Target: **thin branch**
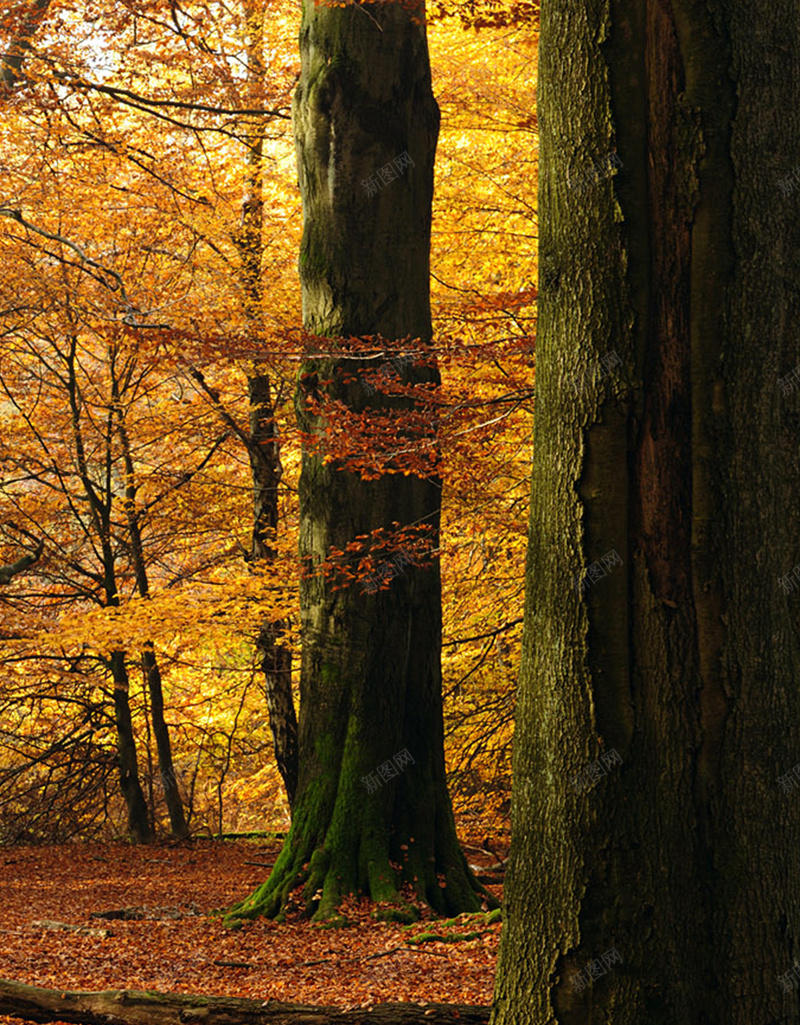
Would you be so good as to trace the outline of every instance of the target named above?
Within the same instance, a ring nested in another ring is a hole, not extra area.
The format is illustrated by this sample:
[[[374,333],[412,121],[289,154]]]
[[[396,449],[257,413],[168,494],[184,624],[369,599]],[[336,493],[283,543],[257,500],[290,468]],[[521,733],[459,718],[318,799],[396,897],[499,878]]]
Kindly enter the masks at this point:
[[[119,87],[102,85],[67,73],[55,73],[54,77],[76,87],[108,95],[123,102],[132,101],[145,107],[177,109],[224,115],[249,117],[266,115],[287,120],[291,120],[291,115],[278,110],[272,110],[261,108],[227,108],[176,100],[158,100],[145,97],[130,90]]]

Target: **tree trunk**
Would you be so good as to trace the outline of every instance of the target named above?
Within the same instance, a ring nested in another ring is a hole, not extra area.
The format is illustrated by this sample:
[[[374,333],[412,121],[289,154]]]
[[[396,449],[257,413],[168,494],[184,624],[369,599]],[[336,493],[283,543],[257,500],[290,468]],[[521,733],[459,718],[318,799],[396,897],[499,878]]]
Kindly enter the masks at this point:
[[[120,603],[116,572],[117,553],[111,539],[111,516],[114,497],[109,474],[105,491],[96,484],[90,472],[81,418],[82,399],[76,370],[78,346],[77,333],[69,335],[69,347],[65,357],[66,385],[70,408],[75,460],[80,476],[95,535],[95,544],[100,553],[106,607],[119,607]],[[114,686],[115,721],[117,728],[117,746],[121,791],[127,807],[129,831],[133,843],[149,842],[154,836],[139,778],[137,754],[129,701],[129,680],[124,651],[114,651],[110,658],[110,668]],[[113,431],[113,421],[108,418],[108,432],[103,439],[107,458],[110,466]],[[115,390],[111,400],[118,406],[118,396]]]
[[[257,364],[247,380],[250,411],[250,427],[247,447],[253,484],[253,526],[251,560],[254,569],[267,572],[275,557],[274,540],[279,525],[279,486],[282,473],[280,446],[269,374],[265,366]],[[277,766],[283,780],[290,808],[294,805],[298,772],[298,727],[292,692],[291,651],[280,643],[288,624],[264,620],[257,642]],[[242,207],[242,226],[236,240],[241,262],[241,278],[245,313],[251,342],[256,351],[266,343],[263,310],[262,266],[264,249],[263,236],[263,153],[265,118],[261,117],[252,122],[249,134],[245,195]],[[245,0],[247,28],[247,70],[249,107],[256,108],[264,103],[264,9]]]
[[[129,701],[129,680],[123,652],[118,651],[111,654],[111,668],[114,685],[115,720],[117,732],[117,751],[120,774],[120,787],[127,809],[129,834],[134,843],[147,843],[153,839],[148,813],[147,805],[139,779],[137,754]]]
[[[299,786],[290,833],[269,881],[230,912],[229,920],[283,912],[290,891],[303,881],[305,912],[319,920],[331,917],[344,894],[365,894],[377,901],[395,901],[403,884],[442,914],[472,911],[492,901],[471,874],[458,845],[445,776],[441,692],[441,585],[437,560],[441,486],[434,459],[427,468],[404,474],[392,463],[378,480],[366,480],[310,445],[304,451],[300,490],[300,544],[305,578],[301,585],[302,637]],[[301,28],[302,73],[294,104],[295,134],[305,221],[300,261],[305,329],[320,338],[301,370],[297,406],[301,429],[325,446],[327,403],[337,401],[353,412],[373,415],[411,408],[412,400],[383,397],[358,377],[366,367],[376,367],[350,339],[371,335],[374,350],[412,338],[417,349],[430,343],[429,256],[433,168],[439,116],[431,88],[423,5],[411,13],[400,3],[338,7],[306,3]],[[343,553],[354,543],[390,532],[394,525],[427,527],[428,560],[412,554],[384,588],[370,587],[357,579],[345,587],[322,571],[332,548]],[[440,379],[432,361],[403,360],[401,381],[434,384]],[[403,443],[435,452],[435,438],[406,430]]]
[[[164,715],[163,683],[153,644],[147,644],[141,654],[143,673],[150,696],[150,713],[157,750],[160,782],[169,814],[171,833],[175,838],[185,838],[189,832],[174,768],[168,727]],[[143,598],[148,598],[150,594],[145,552],[140,523],[140,512],[137,506],[138,483],[137,476],[125,419],[125,408],[120,394],[114,350],[110,349],[109,360],[112,382],[112,395],[117,423],[117,434],[121,445],[126,474],[125,495],[124,501],[129,541],[128,547],[138,593]]]
[[[283,623],[265,621],[261,627],[257,641],[261,668],[264,679],[264,690],[277,767],[283,780],[290,809],[294,809],[298,780],[298,723],[292,693],[291,652],[280,643],[284,627]]]
[[[728,0],[720,5],[612,0],[609,10],[577,0],[550,1],[542,6],[539,87],[541,142],[539,330],[526,615],[515,741],[511,853],[493,1025],[663,1025],[676,1022],[736,1025],[798,1021],[796,982],[778,981],[800,958],[800,804],[777,781],[800,760],[793,733],[800,716],[796,583],[786,576],[799,561],[797,396],[786,398],[788,376],[799,366],[797,268],[795,205],[780,197],[778,182],[798,161],[800,8],[787,2]],[[574,177],[600,157],[602,173],[577,192]]]
[[[268,573],[276,552],[271,542],[278,528],[279,515],[280,449],[268,374],[262,373],[249,377],[248,382],[250,405],[250,440],[248,448],[253,484],[254,518],[251,561],[254,567]],[[292,663],[290,650],[280,643],[287,626],[284,622],[265,620],[260,627],[257,643],[277,767],[283,780],[290,808],[294,806],[298,777],[298,726],[292,691]]]
[[[160,781],[168,811],[172,836],[183,839],[189,833],[182,801],[174,768],[168,727],[164,715],[163,685],[159,666],[152,645],[143,649],[141,657],[144,676],[146,680],[150,696],[150,713],[157,749]]]
[[[35,987],[0,979],[0,1014],[37,1022],[61,1021],[81,1025],[183,1025],[188,1021],[201,1021],[206,1025],[380,1025],[415,1025],[423,1021],[428,1025],[485,1025],[489,1017],[489,1007],[449,1004],[388,1003],[375,1005],[372,1009],[343,1010],[339,1007],[308,1005],[227,997],[175,994],[131,990],[96,992],[65,992]]]

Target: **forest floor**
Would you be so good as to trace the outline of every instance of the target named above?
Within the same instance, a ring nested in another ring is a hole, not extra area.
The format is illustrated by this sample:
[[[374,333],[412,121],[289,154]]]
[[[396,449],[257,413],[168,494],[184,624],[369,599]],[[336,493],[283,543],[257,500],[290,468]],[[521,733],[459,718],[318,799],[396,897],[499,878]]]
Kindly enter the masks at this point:
[[[145,989],[355,1007],[387,1001],[442,1002],[490,1005],[501,924],[482,921],[437,929],[435,922],[421,922],[411,928],[371,920],[374,905],[364,900],[344,907],[352,928],[325,929],[300,919],[280,925],[265,919],[247,923],[238,931],[227,930],[211,912],[240,900],[266,879],[281,847],[280,840],[193,841],[140,848],[121,844],[74,844],[52,847],[8,847],[0,850],[0,978],[61,990]],[[469,862],[485,871],[507,856],[507,843],[493,845],[494,855],[478,849],[479,838],[463,846]],[[410,938],[425,933],[481,933],[472,939],[410,943]],[[103,920],[91,913],[132,908],[145,917],[128,920]],[[41,922],[85,927],[93,932],[77,932],[48,927]],[[487,884],[487,889],[500,899],[502,884]],[[235,967],[218,962],[237,962],[250,967]],[[17,1020],[0,1016],[1,1023]]]

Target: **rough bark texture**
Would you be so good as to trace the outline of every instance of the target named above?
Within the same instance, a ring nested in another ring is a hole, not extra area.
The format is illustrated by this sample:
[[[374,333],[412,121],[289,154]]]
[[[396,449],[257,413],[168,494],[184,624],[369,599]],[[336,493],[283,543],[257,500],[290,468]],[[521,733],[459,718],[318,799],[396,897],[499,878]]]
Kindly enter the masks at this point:
[[[369,482],[309,446],[304,453],[300,490],[300,548],[305,571],[301,592],[303,642],[299,749],[300,777],[291,830],[271,877],[255,894],[232,910],[230,918],[281,913],[291,889],[305,880],[305,911],[319,919],[331,917],[344,893],[362,893],[380,901],[395,901],[404,885],[443,914],[477,909],[488,898],[471,873],[458,845],[445,776],[441,692],[441,589],[438,563],[411,559],[386,588],[372,592],[361,581],[340,588],[320,570],[332,547],[344,551],[355,539],[396,525],[427,525],[431,550],[437,548],[441,486],[433,461],[429,476],[388,472]],[[378,352],[410,338],[415,349],[430,342],[429,257],[433,167],[440,114],[432,94],[423,7],[411,14],[404,4],[366,4],[339,8],[306,2],[301,27],[302,75],[295,99],[294,124],[305,221],[300,260],[305,328],[323,339],[302,368],[296,404],[302,431],[324,443],[326,402],[337,400],[356,413],[412,404],[368,389],[359,375],[376,364],[349,348],[348,338],[371,336]],[[400,376],[404,382],[437,382],[439,373],[432,364],[408,360]],[[389,164],[396,169],[380,188],[362,184]]]
[[[372,1009],[345,1011],[338,1007],[306,1005],[225,997],[171,994],[131,990],[96,992],[67,992],[40,988],[0,979],[0,1014],[37,1022],[63,1021],[80,1025],[184,1025],[188,1022],[201,1022],[205,1025],[378,1025],[452,1025],[486,1025],[491,1008],[465,1005],[392,1003],[375,1005]]]
[[[515,744],[512,845],[493,1025],[689,1025],[763,1025],[798,1021],[797,990],[778,981],[800,958],[799,802],[777,782],[800,761],[795,729],[800,713],[796,583],[788,596],[778,584],[799,561],[797,390],[787,395],[778,382],[800,364],[796,203],[777,184],[798,162],[800,9],[794,3],[728,0],[711,7],[686,0],[615,0],[597,6],[575,0],[542,4],[539,106],[541,145],[539,330],[526,619]],[[619,172],[578,195],[566,183],[583,165],[614,150],[622,161]],[[622,759],[587,784],[569,781],[614,749]],[[585,373],[611,352],[621,359],[608,373]],[[574,587],[593,563],[606,575]]]

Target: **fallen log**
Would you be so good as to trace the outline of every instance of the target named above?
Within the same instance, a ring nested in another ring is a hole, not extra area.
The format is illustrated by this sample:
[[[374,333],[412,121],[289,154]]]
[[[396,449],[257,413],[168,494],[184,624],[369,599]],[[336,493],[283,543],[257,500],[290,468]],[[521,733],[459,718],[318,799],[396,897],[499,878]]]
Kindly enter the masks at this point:
[[[33,1022],[64,1022],[78,1025],[246,1025],[391,1025],[486,1025],[492,1009],[488,1006],[424,1003],[383,1003],[355,1009],[266,1001],[239,998],[129,990],[94,992],[74,992],[46,989],[0,979],[0,1013]]]
[[[120,909],[111,909],[104,911],[95,911],[90,913],[90,917],[99,919],[114,920],[139,920],[145,918],[144,910],[140,908],[124,908]]]
[[[32,920],[31,927],[39,930],[60,931],[69,931],[84,935],[88,935],[97,938],[107,938],[114,935],[111,930],[104,928],[94,928],[49,920]]]

